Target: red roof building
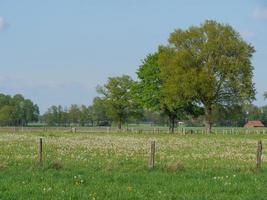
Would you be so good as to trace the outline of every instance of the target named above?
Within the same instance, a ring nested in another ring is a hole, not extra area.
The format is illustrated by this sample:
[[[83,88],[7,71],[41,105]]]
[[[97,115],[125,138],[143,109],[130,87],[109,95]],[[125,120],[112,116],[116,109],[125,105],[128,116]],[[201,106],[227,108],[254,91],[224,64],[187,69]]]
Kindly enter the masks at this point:
[[[264,127],[264,125],[261,121],[257,120],[255,121],[248,121],[245,125],[245,126],[243,127],[250,128]]]

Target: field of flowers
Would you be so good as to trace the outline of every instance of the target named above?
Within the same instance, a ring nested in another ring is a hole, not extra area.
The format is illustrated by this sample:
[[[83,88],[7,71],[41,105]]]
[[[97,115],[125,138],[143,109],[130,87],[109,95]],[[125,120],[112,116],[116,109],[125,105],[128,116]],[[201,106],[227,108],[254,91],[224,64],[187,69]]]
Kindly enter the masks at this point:
[[[267,148],[267,135],[261,134],[233,134],[216,135],[194,134],[183,135],[173,134],[147,134],[125,133],[76,133],[50,132],[42,133],[26,132],[16,133],[0,132],[0,199],[115,199],[187,199],[194,200],[239,199],[246,200],[253,199],[262,200],[267,199],[267,170],[265,145]],[[263,140],[263,162],[261,171],[255,170],[255,161],[256,145],[258,140]],[[156,140],[156,165],[154,169],[148,169],[148,157],[150,140]],[[38,141],[41,136],[43,140],[43,166],[38,165]]]

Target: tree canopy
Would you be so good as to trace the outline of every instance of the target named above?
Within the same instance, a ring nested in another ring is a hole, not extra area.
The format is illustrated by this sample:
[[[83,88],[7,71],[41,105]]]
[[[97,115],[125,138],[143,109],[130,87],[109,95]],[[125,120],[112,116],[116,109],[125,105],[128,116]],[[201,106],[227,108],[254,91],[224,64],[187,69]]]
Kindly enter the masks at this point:
[[[253,47],[242,39],[239,33],[234,30],[230,25],[218,23],[214,21],[207,21],[198,27],[193,26],[186,30],[178,29],[171,33],[169,39],[169,45],[159,47],[159,60],[162,76],[165,77],[165,90],[172,95],[184,96],[186,98],[192,98],[196,102],[204,106],[206,121],[206,129],[210,133],[212,122],[212,111],[216,105],[227,107],[235,105],[240,105],[246,102],[251,102],[255,97],[255,89],[252,81],[253,73],[253,67],[251,63],[252,55],[255,51]]]
[[[186,118],[187,115],[191,114],[195,115],[197,110],[196,107],[189,98],[185,99],[180,95],[171,95],[165,87],[165,78],[167,77],[162,76],[161,72],[161,68],[159,64],[159,56],[158,52],[153,54],[149,54],[142,63],[137,72],[138,77],[138,81],[134,88],[135,93],[138,100],[146,109],[148,109],[161,112],[169,118],[171,132],[174,132],[174,129],[177,119],[181,120]]]
[[[135,117],[139,117],[141,114],[142,110],[138,103],[134,100],[132,90],[134,83],[130,76],[124,75],[123,76],[117,77],[112,77],[108,79],[107,83],[103,86],[98,86],[97,88],[97,92],[102,95],[101,99],[104,101],[107,107],[107,115],[116,123],[117,123],[119,129],[121,129],[123,124],[128,121],[128,120],[131,116]]]
[[[8,95],[0,94],[0,124],[3,125],[17,126],[19,125],[24,126],[28,125],[29,122],[34,122],[38,121],[39,114],[39,110],[38,106],[28,99],[25,99],[21,94],[17,94],[12,97],[12,96]]]

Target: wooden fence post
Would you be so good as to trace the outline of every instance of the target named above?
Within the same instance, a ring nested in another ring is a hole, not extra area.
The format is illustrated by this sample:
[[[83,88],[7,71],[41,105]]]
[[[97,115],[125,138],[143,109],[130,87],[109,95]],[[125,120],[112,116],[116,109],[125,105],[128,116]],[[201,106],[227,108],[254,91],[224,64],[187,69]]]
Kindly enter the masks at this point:
[[[155,141],[151,141],[150,144],[149,160],[148,166],[150,170],[151,169],[154,168],[155,164]]]
[[[72,133],[76,133],[76,127],[72,127],[71,130]]]
[[[39,164],[42,165],[43,163],[43,154],[42,156],[43,150],[43,141],[41,137],[39,140],[38,156]]]
[[[262,140],[258,141],[257,146],[256,161],[256,167],[259,171],[261,168],[262,154],[262,141],[260,141]]]

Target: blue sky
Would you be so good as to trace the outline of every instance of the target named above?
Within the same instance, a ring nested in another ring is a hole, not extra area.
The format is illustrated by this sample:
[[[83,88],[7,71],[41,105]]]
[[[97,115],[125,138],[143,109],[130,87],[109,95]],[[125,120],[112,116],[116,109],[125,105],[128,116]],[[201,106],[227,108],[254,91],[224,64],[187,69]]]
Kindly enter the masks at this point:
[[[249,42],[253,45],[257,51],[253,57],[254,73],[254,80],[257,91],[257,99],[254,103],[258,105],[267,104],[263,99],[262,94],[267,88],[267,61],[267,1],[235,0],[216,1],[212,0],[167,0],[78,0],[0,0],[0,93],[14,94],[21,93],[32,100],[40,106],[42,113],[51,105],[90,104],[94,96],[96,96],[95,88],[98,84],[103,85],[109,76],[128,74],[135,78],[135,73],[145,55],[155,51],[160,44],[166,44],[170,32],[177,28],[186,28],[192,25],[198,25],[207,19],[211,19],[230,24]]]

